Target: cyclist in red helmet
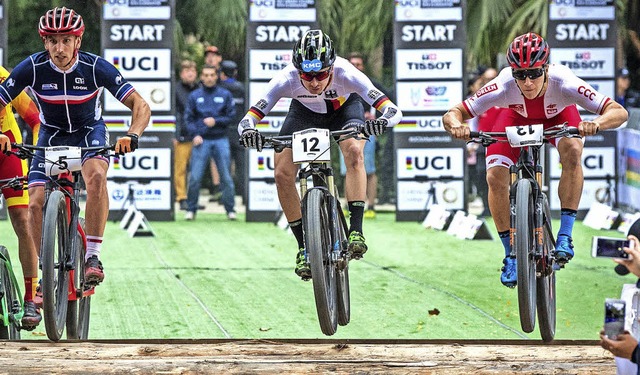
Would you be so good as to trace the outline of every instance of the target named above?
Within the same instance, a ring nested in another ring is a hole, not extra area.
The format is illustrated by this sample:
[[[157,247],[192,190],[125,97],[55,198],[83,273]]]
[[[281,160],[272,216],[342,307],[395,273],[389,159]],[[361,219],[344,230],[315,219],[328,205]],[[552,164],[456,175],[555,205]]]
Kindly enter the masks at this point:
[[[531,32],[516,37],[507,49],[506,57],[510,66],[502,70],[498,76],[480,89],[473,95],[450,109],[443,117],[444,128],[456,138],[469,139],[469,129],[463,122],[481,114],[494,107],[506,108],[497,117],[492,131],[504,131],[506,126],[538,124],[542,123],[546,128],[566,122],[571,126],[578,128],[582,136],[594,135],[600,130],[615,129],[627,120],[628,114],[623,107],[610,98],[597,91],[564,65],[549,64],[550,47],[540,35]],[[489,206],[498,232],[505,249],[501,279],[504,286],[515,287],[517,279],[516,259],[511,257],[511,248],[509,242],[509,168],[518,159],[519,151],[510,147],[507,143],[497,143],[488,147],[486,155],[487,167],[487,181],[489,188]],[[561,206],[561,222],[556,243],[556,258],[562,266],[573,257],[572,231],[583,187],[583,175],[581,159],[584,142],[578,138],[562,138],[552,142],[559,152],[562,169],[558,190]],[[593,120],[581,120],[576,104],[597,115]]]
[[[38,31],[44,43],[45,51],[34,53],[17,65],[6,80],[0,84],[0,111],[29,86],[41,113],[41,125],[38,137],[38,146],[105,146],[109,141],[108,131],[103,119],[100,98],[105,89],[132,111],[131,123],[127,134],[116,141],[116,152],[121,154],[134,151],[138,146],[138,138],[149,123],[150,111],[148,104],[114,66],[101,57],[80,50],[85,25],[80,14],[66,7],[57,7],[48,11],[39,20]],[[109,202],[106,179],[109,159],[94,153],[84,153],[83,157],[82,172],[87,192],[86,210],[92,214],[86,216],[87,252],[85,262],[85,281],[98,285],[104,278],[103,268],[99,258],[103,235],[108,214]],[[44,199],[44,185],[47,179],[42,161],[44,151],[39,151],[40,158],[34,158],[29,171],[29,207],[33,220],[33,235],[37,240],[41,236]]]

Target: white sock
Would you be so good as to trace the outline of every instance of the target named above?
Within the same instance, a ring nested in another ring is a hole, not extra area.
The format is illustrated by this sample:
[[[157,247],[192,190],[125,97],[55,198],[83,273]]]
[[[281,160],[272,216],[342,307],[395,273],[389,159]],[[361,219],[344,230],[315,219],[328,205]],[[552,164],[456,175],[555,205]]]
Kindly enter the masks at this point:
[[[92,256],[96,255],[99,259],[103,237],[91,236],[86,236],[87,240],[87,250],[85,256],[85,262]]]

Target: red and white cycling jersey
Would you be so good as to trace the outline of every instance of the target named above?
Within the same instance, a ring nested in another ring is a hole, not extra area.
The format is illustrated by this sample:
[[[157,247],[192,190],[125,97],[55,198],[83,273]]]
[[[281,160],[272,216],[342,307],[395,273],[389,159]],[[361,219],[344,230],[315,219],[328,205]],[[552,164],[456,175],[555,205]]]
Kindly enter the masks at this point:
[[[402,114],[395,104],[391,102],[387,96],[375,87],[369,78],[344,58],[337,57],[333,66],[333,77],[329,85],[322,94],[316,95],[311,93],[302,85],[300,75],[293,64],[289,64],[274,76],[269,83],[265,93],[257,102],[253,104],[238,126],[240,135],[245,128],[252,128],[269,113],[281,98],[291,98],[299,102],[313,112],[326,114],[338,110],[347,100],[351,94],[358,94],[370,105],[374,107],[383,114],[383,117],[387,118],[389,127],[395,126],[402,118]]]
[[[542,97],[530,100],[525,98],[520,91],[509,67],[503,69],[495,79],[489,82],[470,97],[463,102],[465,108],[471,116],[475,117],[495,106],[511,109],[523,117],[533,119],[550,119],[559,114],[564,108],[576,104],[593,113],[600,114],[610,98],[600,93],[583,80],[575,75],[570,69],[563,65],[550,64],[548,71],[548,87]]]

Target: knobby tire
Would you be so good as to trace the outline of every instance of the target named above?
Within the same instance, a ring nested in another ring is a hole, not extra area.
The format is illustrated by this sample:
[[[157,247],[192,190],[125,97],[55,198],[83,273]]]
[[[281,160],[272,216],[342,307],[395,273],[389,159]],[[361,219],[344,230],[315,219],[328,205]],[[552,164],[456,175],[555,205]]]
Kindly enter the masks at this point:
[[[534,203],[532,192],[531,182],[525,178],[517,182],[516,199],[516,238],[517,280],[518,299],[520,320],[523,331],[529,333],[533,331],[535,327],[536,309],[536,274],[534,230]]]
[[[3,294],[0,306],[0,318],[6,311],[8,318],[8,327],[0,323],[0,339],[20,340],[20,323],[17,319],[14,314],[21,304],[21,298],[17,285],[15,285],[11,276],[10,271],[4,261],[0,261],[0,283],[2,287],[1,293]],[[8,250],[4,246],[0,246],[0,254],[10,262],[10,258]]]
[[[337,278],[335,266],[330,256],[332,251],[331,232],[327,200],[325,198],[325,191],[320,188],[313,188],[307,191],[303,207],[303,228],[305,235],[305,244],[311,267],[312,281],[319,323],[323,334],[330,336],[337,331]]]
[[[337,286],[338,308],[338,324],[345,327],[350,321],[350,297],[349,274],[349,265],[347,260],[345,267],[337,270]],[[332,198],[333,205],[332,210],[335,216],[334,228],[336,235],[336,241],[339,241],[339,247],[342,252],[346,252],[346,248],[348,245],[347,236],[348,238],[348,228],[344,214],[338,198]]]
[[[68,220],[65,196],[61,191],[52,191],[46,204],[43,223],[41,255],[42,273],[43,307],[46,332],[49,339],[53,341],[59,341],[65,327],[68,303],[68,273],[64,264],[67,258],[69,250],[68,225]]]
[[[537,280],[537,310],[540,334],[544,342],[549,342],[553,341],[555,335],[556,321],[556,274],[553,268],[551,253],[554,249],[553,234],[550,232],[551,226],[549,221],[549,225],[545,225],[543,229],[544,233],[544,255],[540,265],[542,272],[548,267],[549,275],[543,274]],[[543,202],[543,208],[546,220],[551,220],[551,214],[547,197],[545,194]]]

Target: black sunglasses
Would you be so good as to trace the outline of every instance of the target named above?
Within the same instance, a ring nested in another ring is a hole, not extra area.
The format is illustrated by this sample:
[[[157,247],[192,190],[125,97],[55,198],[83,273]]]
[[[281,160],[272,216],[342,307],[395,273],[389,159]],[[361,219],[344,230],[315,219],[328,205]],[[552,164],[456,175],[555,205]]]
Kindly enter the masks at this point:
[[[536,68],[536,69],[514,70],[512,70],[512,75],[515,79],[520,80],[524,80],[528,78],[532,80],[536,79],[542,76],[545,72],[544,68]]]

